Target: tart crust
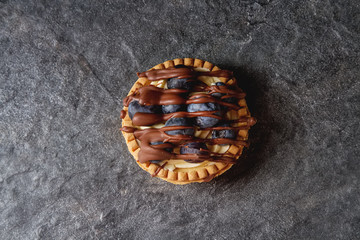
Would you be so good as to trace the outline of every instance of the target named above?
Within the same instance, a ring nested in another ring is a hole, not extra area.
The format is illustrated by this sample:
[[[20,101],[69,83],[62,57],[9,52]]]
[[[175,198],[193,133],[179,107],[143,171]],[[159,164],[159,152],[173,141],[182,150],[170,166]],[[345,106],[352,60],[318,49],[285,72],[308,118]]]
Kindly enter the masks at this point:
[[[159,165],[148,162],[149,163],[140,163],[138,160],[138,153],[140,148],[133,133],[122,132],[127,144],[128,149],[135,159],[138,165],[153,176],[157,177],[169,182],[182,185],[194,182],[207,182],[220,175],[232,167],[233,164],[228,163],[216,162],[215,164],[201,167],[187,168],[175,169],[174,171],[162,169]],[[221,70],[221,69],[209,62],[198,59],[188,58],[177,58],[179,59],[169,60],[157,65],[149,70],[156,69],[165,69],[180,64],[197,68],[205,68],[211,71]],[[228,113],[228,117],[235,119],[242,117],[249,117],[251,116],[246,103],[245,99],[239,100],[239,104],[242,108],[237,111],[233,110]],[[128,93],[129,96],[141,87],[150,85],[151,81],[144,77],[137,80]],[[229,149],[225,152],[234,154],[237,158],[241,156],[244,146],[230,145]],[[133,128],[134,126],[128,114],[128,108],[124,106],[123,110],[127,113],[125,117],[122,121],[122,127],[128,126]],[[242,140],[248,140],[248,130],[238,130],[237,139]],[[223,82],[229,84],[235,80],[220,77],[219,79]],[[240,126],[244,123],[238,123],[237,127]],[[211,134],[210,130],[208,134]]]

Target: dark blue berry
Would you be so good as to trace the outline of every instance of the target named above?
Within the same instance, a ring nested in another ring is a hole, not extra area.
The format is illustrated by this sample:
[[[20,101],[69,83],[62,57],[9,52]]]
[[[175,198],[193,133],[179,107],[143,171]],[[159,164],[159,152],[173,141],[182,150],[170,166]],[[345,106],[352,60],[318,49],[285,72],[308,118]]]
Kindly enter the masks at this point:
[[[178,64],[178,65],[173,66],[176,68],[189,68],[187,66],[182,64]]]
[[[224,94],[225,96],[225,94],[217,92],[213,93],[210,95],[217,98],[221,98]]]
[[[225,94],[217,92],[213,93],[210,95],[217,98],[221,98],[224,94],[225,96]]]
[[[237,104],[238,100],[236,97],[230,97],[226,98],[223,98],[222,101],[225,102],[235,104]],[[220,97],[227,95],[224,93],[223,93],[216,92],[211,94],[211,96],[218,98],[222,98]],[[215,86],[226,86],[226,84],[222,82],[216,82]],[[221,107],[222,111],[226,112],[228,108],[225,106],[221,105]]]
[[[222,101],[225,102],[235,104],[237,104],[238,100],[236,97],[230,97],[226,98],[223,98]]]
[[[193,85],[191,80],[192,79],[186,78],[181,78],[183,79],[175,78],[171,78],[167,80],[167,85],[168,89],[175,89],[175,88],[179,89],[183,89],[190,90]],[[180,64],[173,66],[176,68],[188,68],[187,66]]]
[[[218,98],[220,98],[225,95],[224,93],[216,92],[214,93],[212,93],[211,96]],[[226,84],[222,82],[216,82],[215,85],[218,86],[226,86]]]
[[[160,107],[155,105],[151,105],[147,106],[146,105],[142,105],[137,101],[135,100],[131,102],[130,103],[128,107],[128,113],[131,119],[133,119],[133,117],[137,112],[146,113],[159,113]]]
[[[162,111],[164,114],[176,112],[182,111],[184,110],[184,106],[182,105],[162,105]]]
[[[160,145],[165,143],[160,141],[158,142],[151,142],[151,145]],[[164,148],[165,151],[172,152],[173,149],[171,148]]]
[[[180,78],[182,79],[176,78],[171,78],[167,80],[167,88],[170,89],[180,89],[191,90],[191,89],[193,85],[193,80],[192,82],[190,78]]]
[[[220,138],[225,138],[234,139],[236,136],[235,131],[231,129],[225,129],[223,130],[213,130],[212,133],[212,137],[213,139]],[[230,125],[226,123],[222,123],[224,124],[218,124],[217,127],[230,127]]]
[[[209,153],[207,151],[203,151],[208,149],[205,143],[199,142],[189,142],[191,143],[187,143],[182,146],[181,146],[180,150],[180,154],[201,154],[201,155]]]
[[[158,164],[162,162],[162,160],[150,160],[151,163]]]
[[[166,128],[168,126],[191,126],[190,120],[187,118],[170,118],[165,124]],[[166,131],[165,133],[169,134],[170,135],[193,135],[194,133],[194,129],[192,128],[187,128],[183,129]]]
[[[187,110],[189,112],[208,111],[218,111],[220,110],[220,106],[216,103],[209,102],[207,103],[193,104],[189,104]],[[201,128],[206,128],[211,127],[218,123],[219,121],[219,119],[211,117],[206,117],[200,116],[202,117],[196,117],[195,119],[196,125],[200,127]],[[215,115],[220,115],[219,111],[215,113]]]

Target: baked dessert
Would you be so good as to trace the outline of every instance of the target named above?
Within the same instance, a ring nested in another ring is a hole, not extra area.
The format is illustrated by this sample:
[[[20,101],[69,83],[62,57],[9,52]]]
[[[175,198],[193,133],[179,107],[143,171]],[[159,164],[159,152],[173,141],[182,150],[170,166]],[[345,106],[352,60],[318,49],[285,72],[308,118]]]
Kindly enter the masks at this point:
[[[138,165],[153,176],[175,184],[185,184],[195,182],[206,182],[225,172],[235,163],[242,153],[244,147],[248,145],[247,141],[249,128],[257,122],[251,117],[245,99],[245,93],[238,87],[231,71],[223,70],[206,61],[189,58],[170,60],[156,66],[145,72],[137,74],[139,78],[135,83],[124,100],[124,107],[121,112],[122,124],[121,130],[128,146],[129,151],[134,157]]]

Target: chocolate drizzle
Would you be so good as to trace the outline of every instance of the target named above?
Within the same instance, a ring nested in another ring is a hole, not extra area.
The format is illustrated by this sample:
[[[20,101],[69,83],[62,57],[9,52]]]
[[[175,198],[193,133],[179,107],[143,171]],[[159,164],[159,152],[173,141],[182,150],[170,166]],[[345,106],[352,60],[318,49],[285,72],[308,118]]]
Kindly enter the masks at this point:
[[[120,116],[122,119],[125,118],[126,115],[126,111],[122,110]]]
[[[167,163],[166,161],[165,163],[156,169],[156,171],[150,176],[154,177],[164,168]]]
[[[138,77],[145,77],[149,80],[151,81],[155,81],[163,79],[174,78],[195,78],[199,76],[206,76],[223,77],[228,78],[232,77],[233,73],[231,71],[225,70],[221,70],[209,72],[200,72],[196,71],[192,68],[169,68],[167,69],[156,69],[140,73],[137,73]]]
[[[226,138],[204,139],[188,135],[170,135],[165,132],[168,131],[197,127],[191,126],[168,126],[157,129],[158,128],[139,129],[125,126],[120,129],[128,133],[133,133],[140,146],[140,150],[138,154],[138,161],[141,163],[158,160],[181,159],[192,163],[207,161],[234,163],[239,156],[227,153],[221,154],[212,152],[205,150],[205,154],[180,154],[165,150],[176,146],[180,146],[188,142],[203,142],[209,145],[224,144],[243,146],[249,146],[245,139],[230,139]],[[194,89],[197,93],[193,94],[190,98],[186,96],[190,93],[186,90],[180,89],[164,89],[149,85],[141,87],[132,94],[126,97],[123,102],[125,106],[129,106],[131,101],[136,100],[143,105],[171,105],[209,103],[216,103],[225,107],[229,110],[239,110],[241,107],[237,104],[224,101],[228,98],[242,99],[246,96],[237,86],[234,79],[232,83],[225,86],[208,86],[202,82],[194,80],[195,84]],[[246,124],[238,127],[212,127],[201,130],[235,130],[248,129],[257,122],[253,117],[245,117],[234,120],[226,120],[223,113],[219,116],[219,111],[209,111],[187,112],[182,111],[166,114],[136,112],[132,120],[134,126],[150,126],[158,123],[162,123],[169,119],[174,117],[178,118],[183,117],[190,118],[202,116],[203,117],[210,117],[219,119],[223,122],[232,123],[241,122]],[[140,77],[146,77],[149,81],[154,81],[171,78],[186,78],[195,79],[200,76],[207,76],[231,78],[233,73],[227,70],[223,70],[208,72],[199,72],[190,67],[188,68],[172,68],[157,70],[152,70],[136,74]],[[224,95],[220,98],[211,96],[212,93],[220,93]],[[125,118],[127,112],[121,111],[121,118]],[[164,144],[152,145],[153,142],[162,142]],[[165,165],[162,165],[159,169],[161,170]],[[159,172],[156,172],[154,176]]]

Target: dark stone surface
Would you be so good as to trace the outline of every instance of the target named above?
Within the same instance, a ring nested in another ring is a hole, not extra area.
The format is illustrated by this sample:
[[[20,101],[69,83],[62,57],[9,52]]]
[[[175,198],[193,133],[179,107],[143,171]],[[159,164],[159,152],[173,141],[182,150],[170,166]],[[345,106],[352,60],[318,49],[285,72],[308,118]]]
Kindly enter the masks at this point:
[[[248,1],[240,2],[200,1],[148,1],[130,2],[79,1],[75,5],[69,1],[0,1],[0,239],[354,239],[359,238],[360,226],[359,178],[360,120],[360,7],[357,0],[341,1]],[[233,70],[240,79],[240,85],[249,93],[247,98],[252,113],[259,121],[250,134],[252,144],[239,163],[224,175],[209,183],[175,186],[150,176],[139,168],[132,159],[119,132],[121,101],[136,78],[135,72],[145,70],[163,61],[178,57],[197,57]]]

